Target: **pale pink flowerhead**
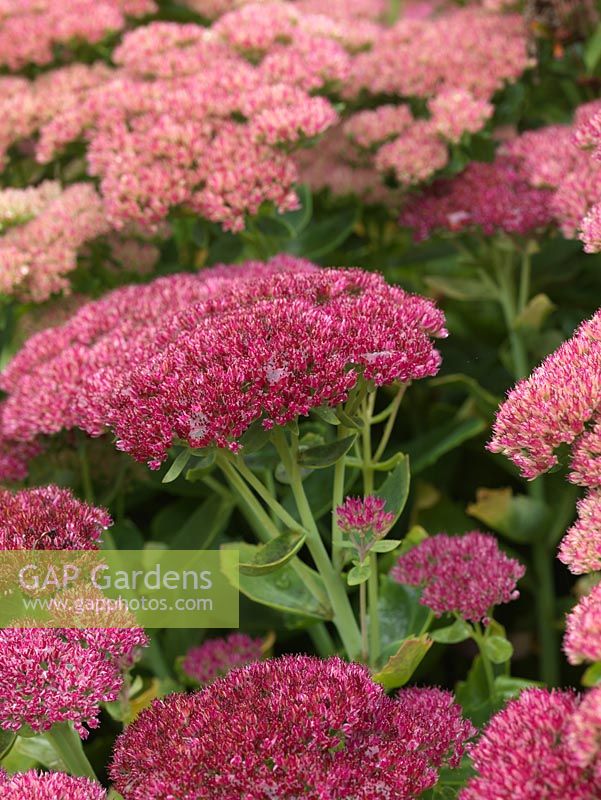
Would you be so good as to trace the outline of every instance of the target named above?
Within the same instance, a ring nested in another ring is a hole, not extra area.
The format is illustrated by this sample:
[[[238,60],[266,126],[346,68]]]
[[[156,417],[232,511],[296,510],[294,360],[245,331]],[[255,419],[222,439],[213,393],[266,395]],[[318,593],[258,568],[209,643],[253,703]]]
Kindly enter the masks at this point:
[[[578,602],[566,618],[566,630],[563,643],[564,650],[570,663],[576,664],[601,661],[601,584],[597,584],[587,595],[580,598]]]
[[[473,134],[482,129],[494,111],[494,106],[485,100],[476,98],[470,91],[460,88],[448,88],[428,101],[428,108],[431,114],[434,130],[444,139],[452,143],[456,143],[460,141],[464,133]]]
[[[583,770],[588,770],[594,777],[595,784],[597,788],[601,782],[601,686],[597,686],[586,693],[570,719],[567,731],[567,742],[571,748],[575,759]]]
[[[457,766],[473,729],[449,694],[437,689],[410,689],[401,691],[394,700],[372,681],[367,668],[333,658],[325,660],[300,655],[255,663],[233,672],[193,695],[172,695],[143,712],[118,740],[110,775],[125,800],[165,800],[172,795],[180,800],[197,799],[199,785],[213,800],[237,798],[314,796],[351,797],[355,800],[410,800],[435,784],[441,765]]]
[[[245,666],[261,659],[263,655],[263,640],[255,639],[245,634],[236,632],[224,638],[208,639],[200,645],[191,649],[181,662],[181,667],[187,676],[203,687],[228,674],[231,670]]]
[[[559,560],[568,566],[571,572],[578,574],[593,572],[601,569],[601,492],[598,488],[591,491],[577,503],[578,519],[570,528],[562,539],[559,549]]]
[[[18,773],[8,776],[0,774],[0,787],[3,800],[106,800],[107,794],[105,789],[99,784],[87,778],[70,776],[64,773],[52,772],[43,773],[34,770],[24,773]]]
[[[580,705],[577,696],[569,692],[529,689],[513,700],[489,722],[470,755],[477,774],[459,794],[459,800],[554,800],[591,800],[597,796],[596,783],[581,765],[569,742],[570,719]]]
[[[448,163],[448,153],[446,144],[440,139],[429,120],[418,120],[407,130],[397,138],[381,147],[375,157],[375,166],[381,173],[392,173],[401,185],[407,186],[424,181]]]
[[[361,111],[351,115],[346,121],[343,126],[344,133],[359,146],[368,150],[374,146],[379,145],[404,133],[412,125],[413,117],[409,105],[382,105],[372,110]]]
[[[425,539],[400,557],[391,572],[391,577],[399,583],[423,587],[420,603],[429,607],[437,616],[447,613],[455,613],[475,623],[487,619],[493,606],[511,601],[520,596],[515,584],[525,574],[525,567],[501,551],[494,536],[477,531],[473,531],[462,535],[452,536],[440,534]]]
[[[601,397],[601,312],[597,312],[592,318],[582,323],[572,338],[565,342],[540,365],[528,378],[517,383],[499,409],[488,448],[493,452],[500,452],[509,457],[525,477],[532,479],[556,465],[558,461],[556,451],[561,445],[574,445],[574,482],[587,482],[582,468],[594,454],[594,445],[589,452],[583,447],[590,440],[585,432],[587,423],[595,420]]]

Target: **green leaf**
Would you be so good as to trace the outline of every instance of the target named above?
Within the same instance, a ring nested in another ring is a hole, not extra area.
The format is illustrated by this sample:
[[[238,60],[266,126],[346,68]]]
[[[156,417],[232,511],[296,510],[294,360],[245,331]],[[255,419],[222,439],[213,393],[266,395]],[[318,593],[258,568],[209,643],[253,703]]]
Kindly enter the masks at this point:
[[[495,678],[495,687],[498,697],[505,702],[519,696],[521,692],[529,688],[544,686],[541,682],[503,675],[500,675]]]
[[[47,769],[58,771],[64,770],[64,765],[52,746],[43,734],[30,737],[24,737],[18,736],[9,750],[4,755],[2,762],[3,767],[9,772],[25,772],[40,765]]]
[[[324,218],[317,221],[313,220],[299,235],[288,244],[289,251],[309,259],[317,259],[326,255],[341,245],[351,234],[358,220],[359,210],[357,205],[345,207],[327,214]]]
[[[599,24],[593,34],[588,41],[585,47],[583,59],[588,71],[590,74],[594,73],[601,57],[601,24]]]
[[[356,417],[352,417],[347,414],[344,410],[342,406],[338,406],[335,410],[335,413],[341,424],[348,428],[355,429],[359,430],[363,428],[363,422],[360,418]]]
[[[356,434],[352,434],[348,436],[329,443],[308,448],[299,452],[298,458],[298,462],[301,467],[312,468],[323,468],[332,466],[340,460],[350,449],[353,445],[356,439]]]
[[[420,800],[455,800],[458,796],[461,790],[475,774],[474,770],[468,757],[466,757],[458,768],[454,769],[448,767],[444,767],[440,770],[437,784],[431,789],[422,795],[420,795]]]
[[[592,687],[601,682],[601,662],[596,662],[588,667],[582,675],[581,680],[582,685],[586,687]]]
[[[254,220],[254,227],[260,231],[266,237],[272,239],[280,239],[287,240],[295,235],[295,230],[288,222],[285,215],[278,215],[276,216],[260,216]]]
[[[401,448],[410,457],[412,474],[415,475],[438,461],[442,456],[458,447],[466,441],[477,435],[487,428],[484,420],[477,418],[471,418],[462,420],[454,419],[444,424],[432,429],[427,433],[414,439]]]
[[[303,184],[295,188],[301,205],[301,207],[297,210],[284,213],[281,217],[297,236],[305,229],[311,220],[313,212],[313,203],[311,191],[308,185]]]
[[[495,711],[496,707],[490,700],[488,683],[481,658],[479,654],[473,661],[466,680],[458,683],[456,689],[456,698],[466,714],[476,726],[481,727],[486,723]]]
[[[404,640],[395,654],[391,656],[385,666],[373,676],[373,680],[381,685],[388,691],[405,685],[410,679],[432,645],[432,641],[427,634],[417,637],[409,637]]]
[[[382,576],[380,583],[380,590],[378,602],[378,615],[380,622],[381,643],[383,651],[394,652],[398,649],[400,642],[410,635],[416,635],[420,633],[429,615],[429,610],[420,603],[420,590],[414,587],[405,586],[394,581],[389,576]]]
[[[439,643],[450,644],[458,643],[470,638],[472,634],[472,628],[462,619],[457,619],[452,625],[435,630],[430,632],[430,636],[432,640]]]
[[[255,420],[244,433],[240,439],[243,454],[245,455],[257,452],[268,444],[272,433],[264,428],[260,420]]]
[[[332,619],[333,613],[327,602],[327,594],[320,575],[297,559],[287,564],[276,572],[259,576],[239,575],[239,588],[241,593],[255,602],[285,612],[322,621]],[[244,543],[228,544],[221,547],[240,551],[240,561],[250,564],[260,546]]]
[[[359,566],[355,566],[347,573],[347,582],[349,586],[359,585],[366,582],[369,578],[371,574],[371,568],[369,564]]]
[[[492,287],[480,280],[468,278],[445,276],[429,276],[424,279],[426,284],[431,289],[453,299],[461,301],[492,300],[496,299],[497,293]]]
[[[0,730],[0,764],[8,754],[12,748],[15,743],[17,736],[15,733],[8,731],[4,730]]]
[[[388,553],[394,550],[401,544],[401,540],[386,539],[375,542],[370,548],[370,552],[377,553]]]
[[[279,570],[291,560],[302,547],[307,536],[297,531],[287,531],[264,545],[260,545],[255,552],[252,560],[248,562],[239,561],[240,572],[245,575],[256,576],[268,574]]]
[[[476,491],[476,502],[469,505],[466,510],[468,514],[483,522],[491,528],[511,540],[518,543],[529,543],[546,530],[549,522],[549,510],[543,502],[525,495],[514,496],[511,488],[490,489],[481,488]]]
[[[218,495],[212,495],[201,504],[187,519],[176,532],[170,542],[170,547],[175,550],[196,549],[208,549],[218,536],[226,529],[235,505],[232,499],[222,497]]]
[[[163,478],[161,483],[169,483],[175,481],[183,471],[185,468],[192,455],[190,450],[186,449],[180,452]]]
[[[394,469],[387,477],[381,487],[377,490],[375,494],[386,501],[385,511],[395,514],[395,523],[401,514],[406,504],[409,495],[410,483],[410,473],[409,458],[403,455]]]
[[[313,413],[321,419],[329,424],[337,426],[341,424],[341,422],[334,409],[328,406],[321,406],[316,408],[312,409],[312,413]]]
[[[533,297],[515,319],[514,326],[517,329],[536,331],[540,330],[546,319],[556,307],[547,295],[540,293]]]
[[[216,461],[216,448],[207,448],[203,455],[194,461],[194,466],[187,471],[185,477],[187,481],[192,482],[201,480],[210,472]]]
[[[494,635],[485,638],[483,644],[484,651],[489,659],[496,664],[502,664],[509,660],[513,654],[513,646],[506,638]]]

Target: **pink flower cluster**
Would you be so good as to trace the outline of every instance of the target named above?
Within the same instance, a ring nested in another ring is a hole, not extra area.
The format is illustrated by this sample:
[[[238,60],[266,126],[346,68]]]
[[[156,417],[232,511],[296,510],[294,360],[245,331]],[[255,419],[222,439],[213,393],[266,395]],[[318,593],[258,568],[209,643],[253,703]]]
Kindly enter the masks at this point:
[[[586,151],[593,145],[598,132],[601,102],[595,101],[581,106],[576,110],[572,126],[552,125],[538,130],[526,132],[503,146],[504,152],[521,160],[525,174],[532,185],[552,189],[551,210],[564,236],[571,239],[579,236],[584,242],[586,252],[596,252],[597,241],[601,241],[600,229],[595,220],[599,219],[599,204],[601,200],[601,161]]]
[[[595,473],[599,452],[595,445],[596,437],[594,424],[589,431],[586,427],[595,423],[601,400],[601,312],[597,312],[593,317],[582,324],[571,339],[565,342],[536,369],[529,378],[521,381],[508,393],[507,399],[498,411],[489,448],[493,452],[501,452],[513,461],[525,477],[532,479],[553,467],[557,462],[556,450],[561,444],[573,445],[572,478],[575,482],[596,486],[598,481]]]
[[[5,369],[0,382],[16,403],[4,403],[3,436],[25,442],[33,441],[38,434],[48,434],[79,426],[95,436],[105,431],[109,396],[121,386],[120,376],[152,355],[180,332],[189,315],[186,309],[194,309],[198,303],[223,294],[231,298],[237,281],[242,277],[252,283],[257,278],[286,271],[298,273],[316,268],[310,262],[287,256],[279,256],[268,262],[247,262],[241,265],[216,267],[194,274],[181,274],[156,280],[146,285],[126,286],[78,309],[65,324],[34,334]],[[26,403],[18,410],[17,394]]]
[[[589,691],[583,698],[578,708],[571,718],[567,733],[567,741],[579,766],[594,777],[594,785],[597,790],[601,781],[601,687],[597,686]]]
[[[528,379],[520,382],[509,393],[507,399],[498,412],[489,449],[506,454],[527,478],[533,478],[557,464],[556,450],[562,445],[571,445],[571,481],[589,487],[589,494],[578,503],[579,518],[566,534],[560,546],[559,557],[575,573],[594,571],[601,567],[601,540],[599,529],[601,514],[601,449],[599,415],[601,400],[601,312],[597,312],[591,319],[583,323],[572,338],[564,343],[539,366]]]
[[[0,293],[38,302],[42,302],[55,292],[67,290],[70,284],[64,276],[76,268],[78,251],[89,241],[108,231],[108,227],[100,198],[89,183],[72,184],[58,195],[54,184],[51,192],[45,183],[37,190],[36,201],[37,207],[31,203],[28,211],[38,214],[19,225],[12,225],[0,239]],[[0,193],[0,203],[15,203],[16,214],[26,201],[22,194],[15,194],[19,190],[6,190]],[[22,190],[23,194],[33,191]]]
[[[395,515],[384,510],[386,504],[384,499],[374,496],[368,496],[363,498],[356,498],[348,497],[343,504],[336,509],[337,522],[341,530],[346,533],[355,532],[365,536],[370,533],[379,537],[386,533],[394,521]]]
[[[489,236],[501,232],[512,235],[526,235],[534,230],[542,230],[554,222],[550,206],[552,195],[551,190],[531,187],[519,161],[505,156],[500,156],[492,163],[471,162],[461,174],[451,179],[441,179],[407,202],[401,213],[400,220],[401,225],[411,228],[417,241],[424,240],[437,231],[457,232],[476,229]]]
[[[111,525],[111,519],[106,511],[76,499],[69,490],[55,486],[22,490],[14,493],[0,489],[0,550],[80,550],[97,549],[103,531]]]
[[[429,119],[414,119],[408,105],[382,105],[372,110],[360,111],[351,115],[309,154],[300,154],[298,158],[302,179],[315,190],[328,187],[336,194],[352,193],[364,196],[367,201],[378,201],[387,197],[381,177],[391,174],[403,188],[424,181],[437,171],[445,167],[448,161],[448,143],[458,142],[465,133],[474,133],[481,129],[492,114],[493,106],[487,102],[476,98],[469,91],[462,89],[449,89],[432,98],[428,105],[431,115]]]
[[[575,746],[577,730],[587,735],[585,727],[586,699],[581,705],[577,696],[569,692],[532,689],[523,692],[517,700],[513,700],[489,722],[482,736],[470,753],[477,774],[459,794],[459,800],[566,800],[591,800],[598,796],[598,784],[590,770],[583,763],[584,751]],[[582,720],[575,730],[577,714]],[[588,728],[589,741],[594,731]]]
[[[25,726],[36,732],[47,730],[57,723],[71,721],[82,737],[87,736],[87,728],[97,727],[101,703],[116,700],[123,685],[122,671],[132,666],[141,648],[148,643],[144,631],[136,627],[113,628],[34,628],[25,621],[23,627],[0,629],[0,728],[17,732]],[[112,522],[106,511],[75,499],[69,490],[50,486],[13,493],[0,491],[0,550],[96,550],[101,534]],[[66,616],[65,624],[72,624],[72,616]]]
[[[566,618],[566,632],[563,643],[564,649],[570,664],[580,664],[584,662],[596,662],[601,661],[601,585],[597,584],[588,594],[581,598],[579,602]]]
[[[42,447],[37,441],[18,442],[10,439],[3,430],[3,403],[0,402],[0,484],[16,482],[26,479],[28,472],[28,465],[31,460],[41,453]]]
[[[181,662],[182,669],[186,675],[201,686],[205,686],[228,674],[231,670],[245,666],[261,659],[263,655],[263,640],[254,638],[242,633],[232,633],[228,637],[209,639],[199,646],[191,649]]]
[[[567,532],[561,542],[558,556],[561,561],[568,566],[573,573],[578,574],[593,572],[601,569],[601,493],[598,488],[590,490],[586,496],[577,502],[578,519]],[[601,661],[601,648],[598,654]],[[598,465],[596,461],[595,466],[598,471]]]
[[[71,721],[82,738],[87,737],[87,728],[97,727],[101,703],[116,700],[122,687],[122,677],[117,665],[106,657],[105,653],[91,646],[83,635],[79,638],[65,636],[61,629],[11,628],[0,630],[0,728],[17,732],[25,726],[36,732],[48,731],[54,724]],[[73,631],[82,635],[86,631]]]
[[[432,97],[445,90],[463,88],[480,99],[487,100],[506,83],[517,80],[532,63],[528,53],[526,28],[523,18],[518,14],[498,15],[472,6],[462,9],[452,9],[435,17],[420,19],[402,18],[393,28],[384,28],[371,50],[360,54],[354,59],[346,90],[347,95],[356,96],[363,90],[375,95],[385,95]]]
[[[496,537],[477,531],[458,536],[440,534],[426,539],[400,557],[390,575],[399,583],[423,587],[420,602],[430,608],[438,616],[447,613],[456,613],[468,620],[475,622],[486,620],[493,606],[512,601],[519,596],[516,586],[517,581],[525,574],[525,569],[519,562],[500,551]]]
[[[108,33],[122,30],[127,25],[127,17],[137,17],[156,12],[157,6],[153,0],[1,0],[0,5],[0,63],[12,70],[20,69],[28,64],[47,65],[56,59],[59,47],[68,48],[79,42],[99,43]]]
[[[465,749],[465,742],[475,732],[449,694],[437,689],[405,689],[393,699],[371,680],[367,668],[333,658],[326,660],[301,656],[288,656],[238,669],[195,695],[174,694],[145,710],[117,741],[111,775],[118,791],[128,800],[192,800],[197,797],[199,785],[214,800],[238,797],[351,797],[355,800],[411,800],[435,784],[441,765],[457,766]]]
[[[4,775],[0,772],[0,787],[3,800],[106,800],[107,794],[103,787],[87,778],[75,777],[62,773],[55,772],[47,773],[30,771],[25,773],[18,773],[10,776]]]
[[[87,65],[77,63],[43,73],[33,80],[18,77],[0,77],[0,166],[4,166],[7,160],[6,153],[11,146],[18,144],[26,154],[33,149],[32,139],[41,126],[52,120],[57,113],[65,114],[70,108],[78,105],[90,90],[110,79],[114,72],[102,63]]]
[[[323,404],[336,405],[345,399],[361,374],[378,385],[399,381],[405,382],[436,374],[441,359],[430,338],[446,335],[443,315],[430,301],[387,285],[381,276],[359,270],[319,270],[307,262],[282,255],[269,262],[206,270],[198,275],[181,275],[119,290],[81,308],[66,325],[33,337],[3,372],[1,383],[8,395],[4,409],[5,434],[19,441],[32,441],[37,435],[77,427],[98,436],[110,425],[117,433],[118,447],[156,467],[164,460],[175,436],[197,447],[213,444],[237,450],[239,438],[254,420],[262,420],[264,427],[283,424]]]
[[[349,70],[350,56],[331,30],[320,31],[318,23],[329,19],[302,13],[289,4],[275,2],[243,7],[224,15],[210,30],[198,25],[155,22],[127,34],[113,55],[118,68],[110,79],[87,94],[83,101],[55,115],[42,127],[36,158],[46,164],[69,143],[83,138],[87,143],[88,172],[98,177],[109,221],[118,228],[132,222],[153,230],[174,207],[184,206],[232,231],[244,228],[246,215],[255,215],[264,203],[273,203],[281,212],[295,208],[298,202],[293,189],[298,170],[288,151],[324,132],[339,119],[330,101],[307,93],[341,82]]]

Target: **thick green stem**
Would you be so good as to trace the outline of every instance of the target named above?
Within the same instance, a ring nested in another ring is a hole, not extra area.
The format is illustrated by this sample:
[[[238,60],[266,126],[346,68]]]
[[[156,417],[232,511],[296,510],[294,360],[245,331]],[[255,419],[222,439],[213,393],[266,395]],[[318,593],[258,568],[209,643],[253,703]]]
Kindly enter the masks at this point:
[[[485,674],[491,700],[494,704],[497,698],[494,672],[492,664],[486,653],[484,645],[484,637],[479,622],[473,625],[472,632],[473,630],[472,636],[478,647]]]
[[[293,436],[293,447],[291,451],[283,429],[275,429],[274,434],[274,442],[287,473],[303,527],[307,532],[306,542],[312,558],[324,582],[334,613],[334,622],[349,658],[354,659],[359,656],[361,649],[361,635],[344,584],[340,575],[333,567],[316,524],[302,483],[302,479],[296,457],[295,447],[296,443]]]
[[[73,728],[70,723],[61,723],[53,726],[46,734],[46,737],[50,742],[56,753],[62,760],[67,770],[71,775],[91,778],[93,781],[98,779],[84,752],[81,740]]]
[[[379,600],[379,580],[377,554],[372,553],[369,555],[370,571],[370,576],[368,580],[369,600],[369,615],[370,631],[369,654],[369,661],[372,666],[376,665],[380,656],[381,644],[380,622],[378,610]]]
[[[362,451],[364,496],[373,494],[374,483],[371,442],[371,418],[373,413],[375,401],[375,393],[371,393],[364,401],[363,418],[362,439],[363,453]]]
[[[221,458],[217,461],[230,485],[239,497],[254,521],[253,527],[260,541],[267,542],[278,537],[281,533],[269,515],[261,505],[247,484],[230,462],[225,458]],[[321,602],[324,607],[328,607],[328,599],[319,585],[312,579],[311,574],[306,571],[300,571],[300,566],[297,560],[293,559],[290,564],[307,586],[313,595]],[[297,523],[293,520],[294,526],[298,527]]]
[[[87,453],[87,442],[84,438],[80,443],[78,449],[80,465],[82,483],[85,499],[88,503],[93,504],[94,502],[94,493],[89,466],[89,463]]]
[[[364,582],[360,584],[360,596],[359,600],[360,610],[361,647],[361,661],[368,664],[369,658],[368,629],[367,600],[367,596],[366,583]]]
[[[308,628],[308,633],[312,640],[317,652],[322,658],[326,658],[330,656],[335,655],[337,651],[335,643],[330,634],[325,623],[317,623]]]
[[[509,338],[512,357],[514,378],[519,379],[526,377],[529,373],[528,358],[524,344],[515,326],[515,322],[517,314],[515,292],[512,275],[513,265],[509,258],[506,263],[500,265],[497,269],[497,273],[499,293],[499,300],[503,313]]]
[[[343,568],[344,562],[343,539],[342,532],[338,524],[338,520],[336,511],[338,507],[342,505],[344,501],[345,473],[346,463],[344,457],[338,460],[334,468],[334,473],[332,503],[332,522],[331,533],[332,541],[331,545],[332,549],[332,560],[335,568],[338,572]],[[341,439],[348,435],[348,430],[341,424],[338,428],[338,438]]]
[[[403,397],[406,390],[406,384],[403,384],[399,389],[390,407],[390,412],[381,438],[373,458],[373,462],[378,462],[384,453],[386,447],[390,438]],[[373,425],[377,419],[372,416],[371,423]]]
[[[547,535],[549,531],[545,530],[540,532],[532,547],[532,554],[534,571],[536,578],[536,599],[537,633],[539,648],[539,669],[541,678],[545,684],[552,687],[558,685],[560,676],[559,647],[559,638],[556,626],[556,610],[554,568],[555,556],[553,539]],[[530,496],[545,504],[544,482],[542,477],[529,483],[528,488]]]
[[[376,554],[370,554],[369,561],[371,567],[368,582],[369,604],[369,660],[371,664],[375,665],[379,657],[381,646],[380,622],[378,613],[379,587],[378,561]],[[374,473],[372,457],[371,428],[376,396],[375,392],[367,396],[364,402],[362,438],[363,481],[365,497],[374,493]],[[394,414],[389,419],[390,426],[389,435],[394,423]]]
[[[518,300],[518,313],[524,310],[529,301],[531,278],[531,256],[529,251],[526,247],[522,255],[520,280]]]

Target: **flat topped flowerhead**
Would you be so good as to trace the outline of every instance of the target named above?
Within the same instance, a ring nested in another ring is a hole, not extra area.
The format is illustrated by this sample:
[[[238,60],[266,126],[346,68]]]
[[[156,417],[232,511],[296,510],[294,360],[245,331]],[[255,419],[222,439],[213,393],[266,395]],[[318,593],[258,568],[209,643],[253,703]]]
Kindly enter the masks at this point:
[[[575,607],[566,617],[566,632],[564,637],[563,646],[569,662],[573,664],[580,664],[584,662],[601,662],[601,584],[596,584],[588,594],[581,598]]]
[[[85,638],[85,631],[77,631],[77,638],[58,629],[15,628],[0,630],[0,729],[17,732],[22,728],[28,728],[37,733],[48,730],[55,724],[71,721],[82,738],[88,735],[87,728],[97,727],[101,703],[116,700],[123,684],[118,664],[102,651],[90,645]]]
[[[22,490],[14,493],[0,490],[0,550],[62,550],[87,550],[98,549],[101,533],[112,524],[111,518],[106,511],[77,499],[70,490],[51,485],[39,488]]]
[[[477,774],[459,794],[459,800],[562,800],[593,800],[599,796],[599,786],[590,772],[582,764],[570,741],[573,716],[579,711],[579,698],[571,692],[551,691],[544,689],[531,689],[523,692],[519,698],[512,701],[490,721],[470,755]]]
[[[436,689],[412,689],[401,691],[394,700],[372,681],[367,668],[335,658],[325,660],[302,656],[289,656],[253,664],[234,671],[194,695],[175,694],[157,702],[133,722],[118,740],[110,773],[116,787],[126,800],[197,800],[199,788],[212,800],[232,800],[236,798],[352,798],[356,800],[411,800],[435,784],[441,765],[457,766],[465,749],[465,741],[475,733],[449,693]]]
[[[0,771],[0,794],[4,800],[106,800],[107,794],[105,789],[95,782],[83,777],[74,777],[63,773],[53,772],[45,773],[34,771],[19,773],[9,776],[3,776]]]
[[[401,556],[391,572],[391,577],[399,583],[423,587],[420,603],[427,606],[438,616],[447,613],[455,613],[470,621],[476,622],[487,619],[491,607],[516,599],[519,595],[515,584],[525,574],[525,568],[518,562],[501,551],[494,536],[477,531],[473,531],[459,536],[440,534],[427,538]]]

